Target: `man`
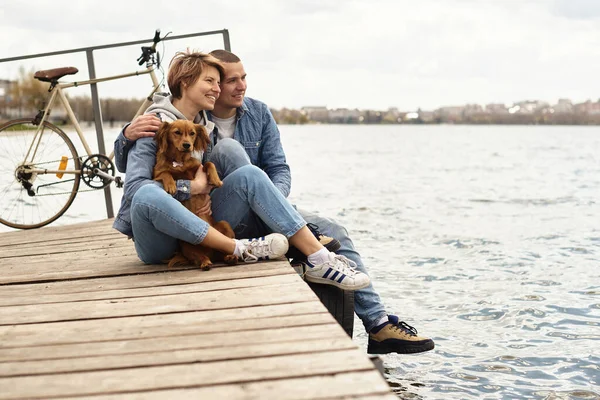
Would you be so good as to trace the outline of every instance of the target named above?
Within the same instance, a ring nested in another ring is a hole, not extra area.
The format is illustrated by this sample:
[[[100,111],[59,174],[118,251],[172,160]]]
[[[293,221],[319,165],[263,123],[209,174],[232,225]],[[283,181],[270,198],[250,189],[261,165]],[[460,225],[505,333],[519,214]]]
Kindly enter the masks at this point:
[[[214,110],[207,115],[216,126],[210,136],[211,142],[203,159],[215,162],[220,176],[226,176],[238,168],[250,163],[262,169],[286,198],[289,194],[291,186],[291,175],[281,143],[278,128],[267,106],[262,102],[246,97],[246,73],[240,59],[234,54],[224,50],[214,50],[211,54],[223,63],[225,73],[221,81],[221,93],[215,104]],[[434,348],[433,340],[416,335],[417,331],[394,315],[388,315],[380,298],[371,284],[365,288],[354,291],[355,310],[369,334],[368,352],[374,354],[399,353],[403,354],[423,352]],[[340,247],[335,251],[355,263],[358,271],[367,273],[359,254],[355,249],[346,229],[330,219],[299,209],[299,213],[312,228],[313,232],[327,248]],[[126,153],[128,144],[140,137],[152,136],[160,124],[159,120],[149,115],[138,118],[122,131],[116,143],[117,166],[123,170],[122,155]],[[265,234],[265,227],[257,216],[250,213],[241,224],[235,227],[236,235],[248,237]]]

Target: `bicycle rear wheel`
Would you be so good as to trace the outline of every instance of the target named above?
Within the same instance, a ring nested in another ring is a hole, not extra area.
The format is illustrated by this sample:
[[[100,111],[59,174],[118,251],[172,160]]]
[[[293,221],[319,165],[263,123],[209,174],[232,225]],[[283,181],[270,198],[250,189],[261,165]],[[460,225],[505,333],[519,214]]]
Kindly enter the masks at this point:
[[[33,124],[31,119],[20,119],[7,122],[0,127],[0,223],[16,229],[29,229],[42,227],[56,220],[69,208],[76,196],[80,182],[80,174],[66,173],[65,174],[45,172],[43,170],[58,171],[56,170],[80,171],[81,163],[74,145],[63,131],[51,123],[44,122],[41,133],[41,138],[32,146],[38,126]],[[34,157],[25,158],[30,148]]]

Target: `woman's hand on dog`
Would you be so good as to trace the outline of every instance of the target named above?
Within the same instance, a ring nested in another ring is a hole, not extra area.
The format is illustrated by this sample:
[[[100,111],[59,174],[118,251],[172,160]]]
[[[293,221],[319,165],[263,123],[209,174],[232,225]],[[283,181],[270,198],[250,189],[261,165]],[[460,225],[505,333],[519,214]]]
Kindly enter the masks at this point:
[[[191,182],[191,195],[198,194],[209,194],[211,190],[215,187],[208,183],[208,178],[203,166],[200,166],[196,172],[194,179]]]
[[[126,127],[123,133],[128,140],[133,141],[143,137],[153,137],[161,125],[161,120],[153,114],[145,114],[147,115],[142,115],[135,118],[130,125]]]

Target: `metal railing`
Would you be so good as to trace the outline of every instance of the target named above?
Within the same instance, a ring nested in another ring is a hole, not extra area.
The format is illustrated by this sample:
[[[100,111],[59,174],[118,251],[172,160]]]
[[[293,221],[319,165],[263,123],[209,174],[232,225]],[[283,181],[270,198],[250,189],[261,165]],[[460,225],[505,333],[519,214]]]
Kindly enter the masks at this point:
[[[59,55],[84,52],[86,53],[89,75],[89,79],[96,79],[95,65],[93,53],[96,50],[101,50],[105,49],[150,43],[154,39],[150,38],[149,39],[95,46],[43,53],[21,56],[0,59],[0,63]],[[98,149],[100,154],[106,154],[104,140],[102,115],[98,93],[97,84],[93,82],[90,86],[93,111],[96,133],[97,133]],[[167,36],[163,41],[189,38],[202,36],[219,35],[223,36],[224,49],[230,51],[231,49],[228,29],[203,32],[172,36]],[[114,217],[114,212],[112,202],[112,197],[109,184],[104,190],[107,215],[108,219]]]

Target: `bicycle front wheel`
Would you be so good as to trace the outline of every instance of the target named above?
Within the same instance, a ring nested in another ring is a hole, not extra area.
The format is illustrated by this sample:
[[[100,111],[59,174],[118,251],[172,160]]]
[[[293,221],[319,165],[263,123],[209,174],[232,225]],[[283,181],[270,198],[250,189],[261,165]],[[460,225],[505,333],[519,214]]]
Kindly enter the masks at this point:
[[[44,226],[58,219],[71,205],[79,189],[81,163],[74,145],[65,133],[53,124],[46,122],[40,127],[33,124],[32,119],[20,119],[7,122],[0,127],[0,223],[16,229],[30,229]]]

